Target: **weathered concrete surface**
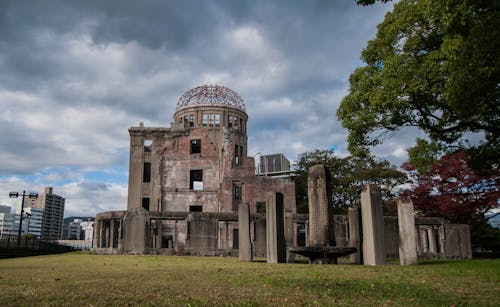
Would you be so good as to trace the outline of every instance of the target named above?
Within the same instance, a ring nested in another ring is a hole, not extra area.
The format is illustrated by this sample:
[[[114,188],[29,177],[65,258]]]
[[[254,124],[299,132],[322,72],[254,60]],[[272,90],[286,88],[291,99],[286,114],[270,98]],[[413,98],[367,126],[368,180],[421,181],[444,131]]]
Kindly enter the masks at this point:
[[[366,185],[361,194],[361,211],[362,215],[363,245],[363,261],[365,265],[382,265],[386,264],[386,251],[384,239],[384,221],[382,204],[382,200],[378,188],[374,185]]]
[[[326,171],[324,165],[314,165],[310,167],[308,175],[309,225],[307,245],[312,247],[319,246],[330,246],[330,223],[332,218],[328,207]]]
[[[286,263],[286,246],[284,230],[284,218],[283,197],[281,193],[274,193],[270,192],[267,197],[266,210],[266,228],[267,250],[267,263]]]
[[[147,211],[142,208],[136,208],[126,212],[123,219],[123,243],[122,241],[123,252],[130,254],[143,254],[145,251],[147,246],[147,242],[149,242],[149,216]]]
[[[469,226],[464,224],[444,224],[445,236],[445,257],[449,259],[455,259],[453,258],[464,259],[468,259],[472,258],[471,242],[470,237],[470,233]]]
[[[357,249],[357,252],[350,254],[350,263],[355,264],[361,264],[362,262],[361,236],[361,228],[360,217],[361,213],[359,207],[353,207],[348,209],[349,227],[349,247],[353,247]]]
[[[252,245],[250,233],[250,210],[248,204],[240,204],[238,211],[239,247],[239,260],[242,261],[251,262],[253,259]]]
[[[290,252],[298,254],[309,258],[311,264],[337,264],[337,258],[340,257],[346,256],[355,252],[356,252],[356,248],[345,247],[318,246],[314,247],[298,247],[290,248]]]
[[[398,213],[399,235],[399,257],[401,265],[412,265],[417,264],[417,250],[416,233],[414,213],[413,204],[411,200],[399,200],[397,204]]]

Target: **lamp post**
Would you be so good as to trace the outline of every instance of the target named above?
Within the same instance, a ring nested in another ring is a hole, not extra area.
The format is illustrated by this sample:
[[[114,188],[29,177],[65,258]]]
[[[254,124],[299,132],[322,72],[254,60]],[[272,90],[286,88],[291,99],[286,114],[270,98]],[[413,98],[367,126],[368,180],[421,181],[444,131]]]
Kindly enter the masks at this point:
[[[18,232],[17,245],[18,249],[20,245],[20,244],[22,228],[22,222],[24,207],[24,201],[26,196],[27,196],[31,199],[37,199],[38,197],[38,193],[30,193],[26,194],[26,191],[23,191],[22,195],[22,199],[20,215],[19,228]],[[9,195],[10,198],[18,198],[20,195],[20,193],[16,192],[10,192]]]

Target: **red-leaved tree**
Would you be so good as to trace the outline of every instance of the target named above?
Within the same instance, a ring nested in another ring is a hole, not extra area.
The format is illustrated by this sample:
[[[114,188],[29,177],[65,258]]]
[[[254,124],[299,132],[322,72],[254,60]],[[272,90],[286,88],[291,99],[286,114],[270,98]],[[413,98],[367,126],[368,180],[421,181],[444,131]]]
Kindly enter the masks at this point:
[[[467,164],[467,157],[465,151],[461,151],[445,155],[431,166],[428,171],[422,174],[414,173],[411,165],[407,164],[403,165],[403,168],[410,172],[415,180],[415,185],[413,189],[405,191],[402,196],[405,197],[410,197],[413,201],[415,209],[420,211],[426,216],[438,216],[443,217],[454,223],[460,223],[471,224],[479,219],[484,219],[484,215],[488,210],[499,207],[500,193],[500,175],[497,171],[497,173],[487,177],[477,175]]]

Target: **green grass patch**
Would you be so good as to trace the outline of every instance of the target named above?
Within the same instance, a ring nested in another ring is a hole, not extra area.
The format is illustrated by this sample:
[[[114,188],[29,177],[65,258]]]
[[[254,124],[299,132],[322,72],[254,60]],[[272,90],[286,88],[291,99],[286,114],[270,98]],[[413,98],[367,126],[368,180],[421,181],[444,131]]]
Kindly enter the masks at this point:
[[[497,305],[500,291],[500,260],[436,261],[424,261],[416,266],[400,266],[394,264],[374,267],[347,265],[269,264],[263,262],[243,263],[234,258],[208,257],[144,256],[102,256],[79,253],[0,260],[0,306],[93,305],[174,305],[178,306],[229,305],[396,305],[403,306]]]

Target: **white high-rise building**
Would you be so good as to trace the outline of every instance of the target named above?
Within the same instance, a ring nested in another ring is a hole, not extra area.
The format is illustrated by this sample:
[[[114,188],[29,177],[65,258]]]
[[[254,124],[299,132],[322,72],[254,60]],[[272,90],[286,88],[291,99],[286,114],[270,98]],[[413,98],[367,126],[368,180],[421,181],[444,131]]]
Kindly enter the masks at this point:
[[[93,237],[94,221],[84,221],[80,223],[80,225],[81,229],[84,234],[83,238],[80,238],[86,241],[92,241]]]

